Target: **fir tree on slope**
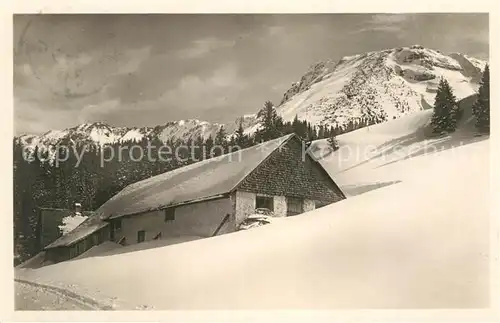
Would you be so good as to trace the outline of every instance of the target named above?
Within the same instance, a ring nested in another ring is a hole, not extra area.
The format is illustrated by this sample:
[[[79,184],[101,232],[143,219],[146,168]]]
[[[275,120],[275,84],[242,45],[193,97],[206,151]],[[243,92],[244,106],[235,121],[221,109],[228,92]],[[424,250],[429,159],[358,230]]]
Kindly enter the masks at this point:
[[[484,133],[490,133],[490,103],[489,74],[489,66],[486,64],[480,84],[479,90],[478,97],[472,108],[473,110],[473,114],[476,120],[476,128],[479,132]]]
[[[224,145],[226,142],[226,136],[227,136],[226,132],[224,128],[224,126],[221,126],[216,134],[215,139],[215,144],[218,145]]]
[[[333,151],[335,151],[339,149],[339,145],[338,142],[336,138],[336,132],[332,130],[327,140],[328,143],[330,147]]]
[[[214,141],[211,134],[210,134],[208,138],[205,140],[204,149],[204,159],[208,159],[213,157],[214,152],[213,149],[214,145]]]
[[[248,139],[244,133],[244,129],[242,124],[242,120],[240,120],[238,129],[236,130],[235,137],[235,143],[241,148],[245,148],[247,144]]]
[[[262,122],[262,127],[259,132],[260,132],[260,136],[259,136],[261,140],[266,141],[277,138],[282,134],[281,129],[283,126],[283,120],[279,117],[273,104],[271,101],[266,101],[263,108],[258,112],[257,116]]]
[[[446,132],[454,132],[456,128],[458,120],[460,116],[457,101],[456,103],[456,98],[453,93],[452,89],[447,80],[443,78],[440,80],[435,99],[434,108],[434,113],[431,120],[431,124],[433,128],[433,132],[440,134]]]
[[[227,143],[227,135],[223,125],[221,126],[216,134],[214,142],[216,148],[214,148],[214,153],[213,151],[214,157],[219,156],[225,153],[226,153]]]

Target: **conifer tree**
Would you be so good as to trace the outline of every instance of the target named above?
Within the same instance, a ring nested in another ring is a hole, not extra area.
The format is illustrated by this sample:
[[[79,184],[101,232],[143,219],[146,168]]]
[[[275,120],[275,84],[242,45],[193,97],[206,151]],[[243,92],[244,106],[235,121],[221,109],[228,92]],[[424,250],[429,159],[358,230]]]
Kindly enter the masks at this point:
[[[300,137],[303,138],[305,137],[305,134],[302,129],[302,122],[298,120],[298,115],[295,115],[294,120],[293,120],[291,125],[292,127],[292,131]]]
[[[204,149],[205,147],[204,155],[204,159],[208,159],[212,157],[213,157],[213,153],[212,149],[214,145],[214,141],[211,134],[209,137],[205,140]]]
[[[203,149],[204,141],[202,136],[200,134],[196,139],[194,145],[195,143],[195,157],[194,155],[195,161],[200,161],[202,160],[204,156],[203,153]]]
[[[231,153],[231,152],[239,150],[241,147],[237,148],[236,145],[236,136],[234,135],[230,135],[227,144],[227,149],[226,153]]]
[[[226,152],[227,144],[227,135],[223,125],[221,126],[216,134],[214,142],[215,143],[215,147],[213,152],[215,156],[219,156],[225,153]]]
[[[490,100],[489,77],[489,66],[486,64],[480,84],[478,96],[472,108],[473,110],[473,114],[476,120],[476,124],[475,125],[477,130],[482,133],[490,133]]]
[[[325,132],[324,125],[319,125],[318,130],[318,138],[321,139],[325,138]]]
[[[242,121],[243,120],[240,120],[238,129],[236,130],[235,139],[235,144],[239,146],[241,148],[245,148],[247,144],[247,138],[244,132]]]
[[[332,132],[328,138],[327,141],[330,147],[333,151],[335,151],[339,149],[339,145],[334,132]]]
[[[227,139],[226,136],[227,136],[226,132],[224,128],[224,126],[221,126],[216,134],[215,139],[215,144],[218,145],[223,145],[225,144]]]
[[[435,99],[434,108],[434,113],[431,120],[431,124],[433,128],[433,133],[453,132],[455,131],[459,117],[459,112],[457,102],[450,85],[447,80],[443,78],[439,83]]]
[[[284,135],[294,133],[294,128],[293,130],[292,122],[284,122],[282,126],[281,131],[283,134]]]
[[[257,117],[261,120],[262,124],[261,135],[263,141],[267,141],[278,137],[282,134],[281,129],[283,124],[283,120],[277,114],[275,107],[271,101],[266,101],[263,108],[258,112]]]

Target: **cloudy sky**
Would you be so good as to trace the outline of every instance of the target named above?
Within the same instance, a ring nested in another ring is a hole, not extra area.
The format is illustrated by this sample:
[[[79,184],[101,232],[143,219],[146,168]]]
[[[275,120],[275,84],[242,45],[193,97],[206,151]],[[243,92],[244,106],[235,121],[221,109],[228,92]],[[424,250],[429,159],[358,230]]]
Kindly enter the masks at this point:
[[[62,129],[86,122],[102,121],[117,126],[153,126],[172,120],[195,118],[215,122],[229,122],[244,114],[256,112],[267,99],[277,104],[291,84],[299,79],[311,64],[324,59],[339,59],[343,56],[369,51],[415,44],[419,44],[446,52],[461,52],[484,59],[488,57],[488,16],[484,14],[356,15],[319,15],[32,15],[14,16],[14,108],[16,133],[41,133],[51,129]]]

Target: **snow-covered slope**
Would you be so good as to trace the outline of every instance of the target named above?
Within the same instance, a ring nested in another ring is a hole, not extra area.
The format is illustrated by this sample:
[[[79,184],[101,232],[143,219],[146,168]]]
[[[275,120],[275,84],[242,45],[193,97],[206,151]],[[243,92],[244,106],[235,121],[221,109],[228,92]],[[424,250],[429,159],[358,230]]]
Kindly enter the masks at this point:
[[[295,217],[285,218],[278,223],[246,231],[164,247],[66,262],[34,270],[17,270],[17,277],[68,288],[120,308],[189,309],[301,309],[370,308],[471,308],[488,306],[489,298],[489,140],[485,137],[474,137],[464,121],[457,132],[451,136],[429,140],[422,136],[430,117],[429,111],[420,111],[395,120],[351,132],[338,137],[341,149],[332,154],[322,154],[324,141],[313,142],[314,152],[322,156],[320,160],[344,190],[349,189],[350,196],[345,200]]]
[[[459,106],[463,112],[463,117],[459,122],[457,131],[451,135],[432,138],[430,124],[433,110],[418,111],[397,119],[374,125],[343,134],[337,137],[340,149],[332,153],[326,140],[316,140],[310,147],[311,153],[318,158],[320,162],[336,181],[347,195],[356,195],[371,189],[394,184],[413,174],[420,174],[416,171],[387,173],[386,170],[388,165],[398,165],[398,162],[418,156],[432,154],[439,151],[451,149],[483,140],[483,137],[475,137],[474,120],[472,116],[472,105],[475,100],[475,96],[470,96],[459,101]]]
[[[410,47],[404,47],[372,52],[345,57],[336,63],[330,60],[318,63],[310,67],[309,71],[285,93],[277,111],[286,121],[292,121],[295,116],[307,120],[313,124],[346,125],[349,121],[370,120],[377,122],[393,119],[409,113],[421,110],[433,105],[437,85],[441,77],[446,78],[450,83],[458,100],[477,92],[479,78],[487,62],[457,53],[445,55],[438,51],[415,45]],[[255,119],[246,132],[251,133],[259,127],[259,121]]]

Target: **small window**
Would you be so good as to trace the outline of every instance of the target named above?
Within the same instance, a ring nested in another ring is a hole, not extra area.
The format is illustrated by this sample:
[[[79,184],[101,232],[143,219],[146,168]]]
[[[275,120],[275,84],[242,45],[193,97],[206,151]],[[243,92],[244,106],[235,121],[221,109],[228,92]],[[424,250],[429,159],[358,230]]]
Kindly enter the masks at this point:
[[[76,255],[81,255],[79,254],[83,253],[83,244],[81,240],[80,242],[76,243]]]
[[[303,200],[299,198],[289,197],[287,197],[287,216],[292,216],[303,213]]]
[[[98,231],[96,235],[97,243],[98,244],[102,243],[103,242],[104,234],[104,230],[99,230],[101,231]]]
[[[70,258],[73,258],[77,256],[76,247],[77,246],[71,246],[70,249]]]
[[[256,208],[264,208],[274,211],[273,201],[273,197],[256,196]]]
[[[137,232],[137,242],[140,243],[145,241],[145,231],[143,230],[141,230]]]
[[[165,209],[165,216],[164,220],[165,222],[174,221],[175,219],[175,208],[169,208]]]
[[[118,219],[114,220],[114,229],[116,230],[120,230],[122,227],[122,223],[121,219]]]

